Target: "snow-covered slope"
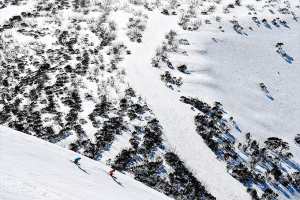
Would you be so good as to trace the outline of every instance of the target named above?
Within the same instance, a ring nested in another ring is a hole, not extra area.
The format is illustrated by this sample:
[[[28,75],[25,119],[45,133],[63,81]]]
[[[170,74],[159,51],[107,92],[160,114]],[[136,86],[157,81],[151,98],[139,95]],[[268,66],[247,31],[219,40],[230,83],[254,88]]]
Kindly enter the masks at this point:
[[[300,156],[299,145],[294,142],[295,135],[300,128],[297,119],[300,115],[299,111],[300,105],[298,100],[299,92],[299,83],[298,76],[300,72],[298,54],[300,47],[298,42],[294,43],[300,34],[299,22],[288,20],[290,28],[270,28],[254,27],[254,23],[239,13],[238,14],[244,26],[254,28],[245,36],[238,35],[227,23],[221,24],[226,28],[225,32],[218,32],[215,25],[205,25],[195,32],[184,31],[177,25],[178,20],[177,16],[164,16],[152,11],[148,19],[147,28],[143,36],[144,43],[140,44],[128,44],[133,53],[123,63],[126,69],[130,82],[146,100],[163,125],[166,138],[176,151],[202,182],[206,184],[209,191],[219,199],[247,199],[251,197],[245,193],[242,185],[224,172],[225,165],[216,161],[215,157],[200,137],[196,135],[193,117],[196,115],[190,108],[179,101],[180,96],[187,96],[196,97],[212,105],[215,101],[222,102],[226,111],[230,116],[234,116],[235,124],[230,132],[237,140],[244,141],[245,133],[250,132],[261,144],[269,137],[278,137],[288,142],[295,162],[299,162]],[[154,47],[160,47],[165,39],[165,35],[171,30],[177,31],[178,37],[187,39],[191,45],[179,47],[187,53],[183,55],[176,53],[169,56],[174,67],[186,64],[189,74],[184,74],[165,68],[159,72],[167,69],[183,79],[183,85],[179,88],[180,92],[168,89],[162,82],[156,68],[152,68],[151,61],[155,54]],[[284,42],[290,55],[293,55],[293,62],[288,62],[276,53],[276,42]],[[281,190],[280,199],[290,198],[299,199],[298,193]],[[268,98],[265,93],[260,90],[259,85],[262,81],[269,87],[272,98]],[[268,14],[263,12],[262,17],[271,18]],[[295,169],[299,172],[299,165]]]
[[[300,128],[296,119],[300,116],[299,110],[300,106],[298,99],[299,95],[299,55],[300,48],[298,40],[300,34],[299,21],[291,16],[277,12],[286,3],[278,2],[273,4],[265,2],[243,1],[242,5],[232,4],[232,10],[223,12],[224,7],[232,2],[223,0],[220,5],[216,5],[216,11],[209,15],[200,13],[213,2],[200,2],[194,1],[194,15],[191,19],[199,22],[196,31],[184,30],[178,24],[182,15],[162,14],[155,11],[146,12],[148,17],[146,29],[143,35],[143,40],[141,44],[126,43],[132,51],[132,55],[128,56],[122,64],[126,67],[129,81],[139,93],[143,96],[163,125],[166,138],[180,156],[186,163],[207,186],[209,190],[219,199],[244,199],[251,198],[245,192],[240,184],[227,174],[224,174],[225,166],[221,163],[217,162],[212,153],[201,138],[195,135],[194,117],[196,114],[186,105],[182,104],[179,100],[181,96],[196,97],[212,105],[216,101],[221,102],[228,116],[233,116],[233,125],[230,132],[238,141],[243,141],[246,133],[250,131],[252,135],[261,145],[268,137],[278,137],[289,143],[294,161],[299,162],[300,158],[299,146],[293,141]],[[165,35],[171,30],[175,31],[178,38],[184,38],[190,45],[179,45],[179,50],[170,53],[163,58],[167,60],[167,65],[160,63],[157,67],[152,67],[157,47],[161,48],[166,40]],[[182,77],[182,86],[171,90],[162,82],[161,75],[166,70],[170,71],[172,76]],[[281,191],[279,198],[299,198],[297,194]],[[285,57],[277,51],[276,43],[284,42]],[[115,18],[124,31],[126,27],[123,21],[124,17],[118,13]],[[260,90],[259,83],[267,84],[268,94]],[[186,73],[179,72],[176,67],[185,64],[187,68]],[[240,33],[233,29],[231,23],[244,27]],[[295,7],[295,2],[291,2],[291,10],[299,14],[299,6]],[[253,20],[253,16],[264,21],[257,25]],[[282,21],[287,20],[281,24],[272,24],[274,20]],[[120,37],[126,42],[126,36],[121,32]],[[168,5],[165,10],[173,10]],[[214,22],[218,16],[220,21]],[[297,172],[300,167],[295,167]],[[267,19],[266,24],[263,19]]]
[[[207,61],[203,67],[200,60],[197,64],[193,62],[195,70],[200,70],[210,69],[206,76],[207,82],[203,83],[196,83],[192,77],[185,88],[192,94],[199,96],[203,96],[203,99],[212,99],[222,102],[227,111],[235,118],[243,132],[250,132],[257,137],[261,139],[274,136],[282,138],[289,143],[293,152],[295,159],[300,160],[300,154],[299,147],[294,141],[294,137],[300,131],[300,126],[296,119],[300,116],[299,92],[299,82],[298,75],[300,71],[299,53],[300,43],[296,42],[299,38],[300,28],[299,22],[290,22],[291,29],[258,29],[257,32],[249,33],[249,37],[232,37],[230,33],[220,36],[215,36],[221,41],[217,43],[212,41],[202,44],[196,42],[198,37],[205,37],[200,34],[192,40],[194,42],[193,49],[198,47],[207,51],[207,55],[198,56]],[[286,50],[295,60],[291,63],[287,62],[277,54],[275,46],[277,42],[284,42]],[[274,100],[269,99],[260,89],[258,85],[261,82],[265,83]]]
[[[0,200],[61,200],[65,199],[74,200],[90,199],[101,200],[115,200],[119,199],[130,200],[136,199],[137,200],[143,199],[147,200],[170,199],[158,192],[148,187],[128,176],[118,172],[115,173],[116,181],[107,174],[110,169],[103,164],[82,156],[81,165],[82,169],[87,171],[84,172],[71,162],[78,154],[47,142],[14,130],[0,126]]]
[[[300,2],[295,0],[113,0],[49,0],[25,1],[8,0],[0,4],[0,124],[43,139],[105,163],[131,175],[136,179],[173,198],[181,200],[200,199],[224,199],[228,200],[251,199],[259,200],[274,199],[298,199],[300,194],[300,150],[295,138],[299,130],[300,105],[298,100],[300,96],[299,68]]]
[[[153,111],[161,121],[167,141],[183,159],[189,167],[191,167],[198,178],[208,186],[208,190],[218,199],[250,199],[250,197],[245,191],[242,185],[235,180],[228,174],[224,173],[225,166],[221,163],[217,163],[213,154],[203,142],[200,136],[195,134],[195,128],[193,120],[194,114],[187,105],[183,104],[179,101],[180,94],[175,93],[163,85],[159,76],[157,76],[156,70],[152,67],[151,62],[155,49],[161,45],[165,35],[168,31],[177,27],[176,18],[168,16],[164,16],[156,12],[148,13],[149,17],[146,30],[143,36],[144,43],[140,44],[129,44],[132,54],[122,63],[126,68],[127,74],[130,81],[137,91],[143,95]],[[229,183],[232,187],[226,187]]]

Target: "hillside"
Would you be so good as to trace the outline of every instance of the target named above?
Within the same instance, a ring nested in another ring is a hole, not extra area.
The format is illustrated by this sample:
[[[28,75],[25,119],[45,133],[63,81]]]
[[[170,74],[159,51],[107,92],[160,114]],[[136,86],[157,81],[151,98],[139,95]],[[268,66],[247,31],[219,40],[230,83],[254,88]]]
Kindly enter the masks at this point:
[[[135,180],[129,176],[118,172],[114,175],[118,178],[114,180],[107,174],[110,169],[102,163],[94,161],[86,157],[82,157],[81,162],[81,168],[87,172],[83,171],[70,161],[75,158],[78,154],[25,134],[1,126],[0,131],[0,189],[0,199],[7,200],[30,200],[34,199],[53,200],[68,199],[72,200],[93,199],[99,199],[116,200],[121,198],[125,200],[142,199],[148,200],[165,199],[169,198]]]
[[[254,200],[295,199],[300,198],[300,127],[298,120],[300,113],[299,93],[300,53],[300,2],[292,0],[140,0],[37,0],[7,0],[0,3],[0,124],[58,145],[94,160],[102,162],[168,196],[177,200],[206,199]]]

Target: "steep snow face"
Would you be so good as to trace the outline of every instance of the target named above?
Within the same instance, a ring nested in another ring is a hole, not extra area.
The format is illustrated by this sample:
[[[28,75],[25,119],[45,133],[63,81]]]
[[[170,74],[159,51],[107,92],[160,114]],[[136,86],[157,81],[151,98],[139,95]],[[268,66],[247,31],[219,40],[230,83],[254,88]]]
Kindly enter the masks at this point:
[[[30,200],[34,199],[53,200],[60,200],[67,199],[78,200],[87,199],[104,200],[102,199],[113,200],[121,199],[128,200],[139,199],[152,200],[163,199],[167,200],[169,198],[158,192],[142,184],[123,174],[116,172],[115,175],[118,179],[114,180],[106,173],[110,170],[99,162],[94,161],[82,156],[81,165],[82,170],[70,161],[79,155],[75,153],[31,136],[0,126],[0,199],[7,200]]]

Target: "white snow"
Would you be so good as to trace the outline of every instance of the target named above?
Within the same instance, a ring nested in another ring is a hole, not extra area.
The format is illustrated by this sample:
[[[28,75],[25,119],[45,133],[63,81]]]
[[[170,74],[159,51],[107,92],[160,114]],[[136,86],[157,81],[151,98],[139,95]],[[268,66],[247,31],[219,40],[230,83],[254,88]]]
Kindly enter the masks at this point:
[[[182,30],[178,25],[178,16],[164,16],[157,10],[151,12],[143,10],[148,16],[145,33],[143,32],[142,43],[131,42],[126,35],[128,18],[133,13],[118,10],[110,15],[118,23],[118,40],[123,41],[131,52],[121,64],[125,69],[130,84],[146,101],[163,128],[165,140],[176,152],[196,176],[217,199],[244,200],[250,199],[250,195],[246,193],[246,188],[227,173],[225,163],[218,161],[215,155],[207,146],[195,131],[194,118],[196,112],[192,111],[189,106],[179,101],[180,96],[187,96],[196,97],[208,103],[220,100],[229,116],[233,116],[235,121],[241,129],[242,133],[234,132],[234,136],[240,139],[247,132],[251,132],[254,138],[261,142],[267,138],[276,136],[288,142],[296,162],[300,161],[300,149],[294,142],[294,137],[300,130],[299,118],[300,114],[300,78],[300,53],[300,28],[299,23],[287,19],[290,28],[282,27],[269,29],[263,26],[257,27],[251,19],[252,15],[248,15],[247,4],[254,6],[257,12],[257,17],[271,20],[277,17],[285,19],[284,15],[271,14],[263,6],[266,1],[242,0],[243,6],[224,14],[223,6],[233,2],[225,0],[218,5],[216,14],[201,16],[202,23],[206,18],[214,22],[210,25],[203,23],[199,30],[191,32]],[[108,168],[99,162],[93,161],[87,158],[82,159],[82,167],[88,171],[89,175],[81,171],[68,160],[74,158],[76,154],[29,136],[1,127],[0,132],[0,199],[16,200],[23,199],[93,199],[135,199],[166,199],[168,198],[122,174],[117,173],[118,179],[124,186],[117,185],[107,174]],[[174,29],[181,38],[186,38],[191,45],[180,48],[186,51],[187,55],[172,54],[170,58],[175,67],[179,64],[186,64],[191,74],[174,73],[183,77],[183,83],[180,92],[169,90],[160,79],[160,70],[152,67],[151,61],[156,49],[161,45],[166,33]],[[0,23],[21,12],[32,8],[31,4],[24,6],[13,6],[0,10]],[[103,159],[114,157],[121,148],[127,145],[128,137],[117,137],[112,146],[112,151],[104,153]],[[284,42],[284,50],[295,59],[292,63],[287,63],[276,51],[275,46],[277,42]],[[237,19],[244,27],[248,35],[240,35],[232,30],[232,25],[227,21]],[[94,105],[85,101],[80,118],[87,117]],[[274,101],[269,100],[259,87],[260,82],[264,82],[273,97]],[[91,124],[85,124],[91,135],[96,131],[91,128]],[[204,1],[201,10],[210,5],[212,1]],[[217,23],[213,20],[217,16],[222,16],[222,21]],[[96,85],[89,85],[89,89],[96,92]],[[225,29],[224,33],[217,29],[220,24]],[[115,95],[113,91],[108,91],[109,95]],[[66,19],[71,13],[65,13]],[[130,5],[134,8],[143,9],[139,7]],[[254,31],[249,30],[250,25]]]
[[[30,0],[28,0],[26,3],[26,4],[15,6],[17,5],[12,6],[12,5],[8,7],[1,9],[0,10],[0,24],[2,24],[11,17],[15,15],[19,15],[22,12],[27,12],[33,9],[34,5],[34,1]]]
[[[270,30],[262,28],[254,32],[250,32],[248,37],[241,37],[235,33],[231,32],[224,34],[217,34],[204,30],[195,34],[190,38],[191,46],[187,48],[190,59],[184,61],[191,70],[197,71],[196,75],[186,78],[182,89],[188,95],[200,97],[207,102],[219,101],[223,104],[226,111],[232,115],[239,126],[244,133],[249,132],[257,139],[261,140],[270,137],[278,137],[289,143],[295,160],[300,161],[300,154],[299,147],[294,143],[294,138],[300,129],[300,125],[297,119],[300,115],[299,89],[300,91],[299,81],[300,65],[299,61],[300,43],[296,42],[299,38],[300,28],[299,23],[293,23],[290,29],[276,29]],[[283,41],[285,44],[285,48],[288,54],[294,57],[294,61],[291,65],[285,61],[276,53],[275,43]],[[265,83],[274,99],[274,101],[269,100],[257,85],[261,82]],[[195,51],[201,49],[205,49],[207,54],[201,55]],[[212,37],[218,38],[221,42],[216,43],[211,40]],[[234,135],[240,137],[244,137],[244,134]]]
[[[205,184],[208,190],[218,199],[250,199],[250,197],[246,192],[244,187],[236,180],[226,173],[224,164],[217,161],[214,154],[206,145],[200,136],[196,134],[194,122],[193,118],[195,114],[190,110],[189,106],[185,105],[179,101],[180,93],[175,93],[169,89],[162,83],[158,74],[151,64],[151,59],[154,55],[156,47],[159,47],[166,33],[177,26],[176,21],[173,17],[167,17],[157,12],[151,12],[149,15],[146,31],[143,35],[143,44],[129,44],[132,54],[126,58],[123,64],[125,66],[129,81],[134,87],[145,99],[162,124],[163,130],[167,141],[174,149],[191,169],[199,180]]]
[[[165,16],[156,11],[146,13],[149,17],[141,44],[129,42],[123,32],[119,31],[120,36],[127,44],[132,52],[123,63],[130,83],[147,102],[163,126],[166,139],[199,179],[217,199],[249,199],[250,197],[246,192],[245,188],[227,173],[225,165],[216,160],[216,157],[196,133],[193,119],[196,114],[190,107],[179,102],[179,97],[183,95],[199,98],[209,103],[220,101],[229,115],[233,117],[243,132],[235,135],[238,139],[242,137],[249,131],[257,141],[263,141],[269,137],[278,137],[289,143],[296,162],[300,162],[300,154],[299,147],[294,143],[294,138],[300,129],[300,124],[297,119],[300,115],[300,105],[299,96],[300,84],[298,76],[300,72],[299,56],[300,48],[299,38],[300,28],[299,23],[287,19],[290,29],[283,27],[278,28],[272,25],[272,30],[263,26],[259,28],[252,22],[251,17],[244,14],[249,12],[242,7],[227,15],[218,11],[224,20],[237,19],[245,28],[252,27],[254,31],[246,30],[248,36],[242,36],[233,31],[231,24],[224,22],[220,24],[227,30],[223,33],[217,30],[215,24],[201,26],[199,30],[194,32],[184,31],[177,24],[178,16]],[[174,67],[185,63],[192,72],[188,75],[178,73],[183,79],[183,85],[179,93],[168,88],[160,81],[160,70],[152,67],[151,62],[156,49],[161,45],[165,35],[169,30],[174,30],[178,33],[180,38],[187,38],[191,45],[182,48],[187,51],[188,56],[176,54],[170,57]],[[277,42],[284,42],[284,48],[289,55],[293,56],[294,60],[290,65],[276,52],[275,46]],[[269,100],[259,87],[260,82],[265,83],[275,100]],[[126,28],[125,18],[120,12],[115,17],[122,30]],[[258,11],[258,16],[270,20],[276,18],[261,8]],[[257,9],[264,4],[255,3]],[[286,16],[278,15],[282,20]]]
[[[81,160],[81,167],[88,172],[86,173],[80,170],[76,165],[71,162],[78,154],[36,138],[13,130],[0,125],[0,200],[7,200],[80,200],[84,199],[103,200],[116,200],[121,198],[131,200],[135,199],[140,200],[147,200],[170,199],[158,192],[148,187],[126,175],[116,172],[115,175],[119,184],[112,179],[107,173],[110,170],[103,164],[84,157]]]

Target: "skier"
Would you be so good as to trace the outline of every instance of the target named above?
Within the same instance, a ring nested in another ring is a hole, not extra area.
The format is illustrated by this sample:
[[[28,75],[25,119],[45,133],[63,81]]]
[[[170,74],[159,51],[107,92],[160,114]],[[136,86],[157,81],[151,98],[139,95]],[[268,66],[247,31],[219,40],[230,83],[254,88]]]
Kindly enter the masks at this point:
[[[113,168],[108,172],[109,176],[113,177],[112,178],[114,182],[115,181],[118,185],[123,186],[121,182],[118,181],[116,176],[114,176],[114,172],[117,170]]]
[[[108,174],[112,177],[115,178],[114,173],[114,172],[117,170],[114,169],[110,170]]]
[[[73,162],[77,165],[80,165],[79,160],[81,160],[81,157],[76,157],[78,158],[75,158]]]
[[[269,92],[265,84],[261,82],[262,83],[259,83],[260,88],[266,93],[270,93]]]

